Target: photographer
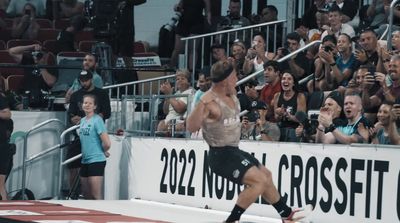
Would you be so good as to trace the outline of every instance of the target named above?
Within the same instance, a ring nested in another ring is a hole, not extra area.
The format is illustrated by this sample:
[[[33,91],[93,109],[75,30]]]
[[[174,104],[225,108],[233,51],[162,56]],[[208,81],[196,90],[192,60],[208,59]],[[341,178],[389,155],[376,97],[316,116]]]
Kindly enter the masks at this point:
[[[0,196],[1,194],[0,200],[7,200],[7,194],[5,186],[6,179],[11,170],[12,166],[12,158],[15,151],[12,151],[9,141],[13,128],[13,123],[11,119],[11,112],[9,108],[8,103],[4,94],[0,91]]]
[[[17,93],[21,94],[25,94],[29,92],[29,107],[42,108],[47,106],[43,99],[42,91],[47,91],[53,86],[57,79],[57,74],[56,70],[50,72],[49,70],[42,68],[24,68],[24,77],[20,88]],[[36,44],[25,46],[20,46],[14,47],[9,49],[9,53],[14,59],[14,60],[22,65],[46,65],[47,63],[48,54],[42,51],[41,45]]]
[[[15,18],[14,17],[13,21],[11,33],[11,37],[17,39],[28,39],[35,40],[37,37],[40,26],[36,21],[36,9],[34,5],[30,3],[26,3],[23,9],[24,16]]]

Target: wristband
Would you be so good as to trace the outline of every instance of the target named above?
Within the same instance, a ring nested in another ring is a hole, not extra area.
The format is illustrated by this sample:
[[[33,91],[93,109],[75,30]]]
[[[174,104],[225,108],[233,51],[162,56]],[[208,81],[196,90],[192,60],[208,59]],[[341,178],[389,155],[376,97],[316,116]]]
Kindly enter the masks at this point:
[[[325,129],[325,133],[332,132],[336,129],[336,126],[332,123],[329,127]]]

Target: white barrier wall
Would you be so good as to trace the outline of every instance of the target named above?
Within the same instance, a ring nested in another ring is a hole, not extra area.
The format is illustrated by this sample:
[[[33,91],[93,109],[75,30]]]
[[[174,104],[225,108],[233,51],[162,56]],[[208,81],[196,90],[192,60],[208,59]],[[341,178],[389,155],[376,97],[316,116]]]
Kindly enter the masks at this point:
[[[300,144],[256,142],[241,142],[240,147],[253,154],[272,171],[275,184],[287,203],[292,206],[303,206],[307,204],[313,204],[316,208],[312,218],[313,222],[398,222],[400,218],[399,191],[399,183],[400,165],[398,161],[400,150],[385,148],[378,148],[355,147],[336,145]],[[129,197],[199,207],[207,206],[217,210],[231,211],[238,193],[243,188],[214,175],[210,172],[207,161],[208,147],[205,142],[194,140],[179,140],[152,138],[130,138],[132,157],[128,169],[134,173],[129,173]],[[267,204],[260,198],[246,213],[272,217],[279,217],[272,207]]]

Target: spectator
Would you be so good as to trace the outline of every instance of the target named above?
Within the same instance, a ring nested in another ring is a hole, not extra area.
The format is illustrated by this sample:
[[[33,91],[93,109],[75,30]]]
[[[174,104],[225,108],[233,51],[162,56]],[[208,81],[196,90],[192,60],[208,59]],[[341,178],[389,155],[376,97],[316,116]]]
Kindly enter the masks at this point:
[[[200,99],[205,92],[211,87],[210,71],[210,67],[206,66],[207,67],[203,67],[203,68],[199,74],[199,76],[197,84],[199,89],[195,92],[193,99],[192,106],[192,108],[194,108],[196,104],[200,101]]]
[[[237,95],[238,98],[240,103],[241,112],[242,112],[246,110],[249,112],[246,114],[250,122],[255,123],[256,119],[257,119],[257,115],[254,113],[253,104],[257,102],[258,98],[258,93],[256,89],[257,84],[259,83],[255,80],[252,80],[252,79],[241,85],[241,90]]]
[[[335,78],[341,75],[338,67],[335,61],[335,56],[337,52],[336,46],[337,44],[335,36],[331,35],[326,35],[322,41],[322,44],[318,52],[318,58],[314,62],[315,69],[314,74],[315,77],[314,80],[310,80],[307,85],[308,92],[321,91],[328,91],[334,89],[336,86],[335,82]]]
[[[42,108],[48,105],[44,103],[43,98],[42,91],[48,91],[53,86],[57,79],[58,74],[56,70],[48,70],[43,68],[39,69],[29,68],[24,69],[24,77],[21,86],[17,92],[19,94],[27,93],[25,92],[29,90],[29,107],[35,107]],[[14,47],[9,49],[9,53],[14,59],[18,63],[22,65],[47,65],[48,54],[42,51],[41,45],[36,44],[31,45]]]
[[[160,91],[165,95],[189,95],[182,97],[170,97],[165,99],[163,105],[163,112],[167,115],[165,119],[160,121],[158,125],[157,131],[166,132],[171,124],[172,119],[176,121],[175,131],[185,131],[185,126],[184,119],[186,118],[187,106],[188,101],[194,95],[194,90],[190,87],[189,76],[190,74],[188,70],[180,70],[178,69],[176,73],[176,78],[175,87],[176,91],[175,94],[171,83],[167,81],[160,86]]]
[[[333,144],[337,143],[344,144],[359,143],[363,143],[368,142],[369,136],[369,124],[366,118],[362,116],[362,109],[361,96],[354,94],[356,95],[349,95],[345,96],[344,105],[344,110],[347,121],[346,124],[337,126],[333,121],[335,117],[331,109],[322,108],[319,117],[318,116],[319,125],[317,129],[316,142],[327,144]]]
[[[1,151],[0,160],[0,200],[8,200],[7,193],[5,185],[7,177],[11,171],[12,165],[13,154],[16,153],[11,150],[9,142],[13,127],[13,123],[11,117],[11,112],[8,103],[4,94],[0,91],[0,153]]]
[[[85,117],[80,120],[80,127],[79,136],[82,146],[82,166],[80,172],[81,185],[83,194],[85,199],[93,199],[98,200],[103,199],[103,186],[104,171],[106,164],[106,158],[110,155],[108,151],[110,149],[111,143],[102,117],[95,112],[97,107],[96,98],[94,95],[84,95],[83,100],[82,109],[85,113]]]
[[[251,111],[256,115],[256,119],[254,123],[249,122],[249,119],[247,115],[243,115],[241,131],[242,139],[247,139],[267,141],[278,141],[280,137],[280,131],[278,126],[274,123],[270,122],[266,119],[267,111],[267,106],[264,102],[258,101],[253,101],[252,106],[254,111]]]
[[[218,31],[230,29],[234,29],[243,27],[248,26],[250,25],[250,21],[245,17],[241,16],[241,0],[230,0],[229,2],[228,11],[228,15],[222,17],[219,21],[217,25],[217,29]],[[232,37],[233,35],[228,36],[228,38],[235,38],[244,39],[244,37],[243,32],[239,32],[237,36]],[[222,42],[226,43],[230,43],[235,39],[227,39]]]
[[[291,75],[292,73],[296,79],[296,80],[300,80],[302,78],[306,75],[310,73],[310,64],[311,62],[307,59],[306,52],[302,51],[294,55],[289,59],[283,62],[282,67],[286,67],[290,68]],[[287,34],[286,39],[286,48],[279,48],[274,59],[275,60],[277,60],[285,56],[290,53],[294,52],[300,48],[300,41],[301,39],[299,34],[295,32]]]
[[[265,37],[260,33],[256,33],[253,37],[252,46],[247,51],[243,66],[243,72],[245,76],[249,75],[253,72],[259,71],[263,70],[263,64],[273,58],[273,53],[271,53],[267,52],[265,46],[266,48]],[[260,85],[264,85],[265,81],[263,73],[261,73],[256,77],[258,82]]]
[[[80,123],[81,119],[86,115],[82,107],[84,95],[90,94],[95,96],[97,100],[95,111],[104,121],[110,117],[111,113],[110,100],[108,95],[106,91],[102,89],[95,87],[92,80],[93,74],[88,70],[82,70],[79,76],[79,80],[81,84],[82,88],[72,94],[70,100],[70,104],[67,112],[67,116],[69,120],[72,125],[76,125]],[[67,165],[69,172],[69,180],[70,186],[72,186],[75,178],[78,176],[78,172],[81,165],[81,160],[79,159]],[[67,151],[67,159],[71,158],[81,153],[81,144],[79,138],[75,134],[75,143],[70,146]]]
[[[215,45],[211,46],[212,55],[214,62],[221,61],[223,61],[227,59],[226,51],[224,47],[220,44],[213,44]]]
[[[353,73],[356,69],[356,59],[352,51],[352,44],[351,37],[344,33],[340,34],[337,43],[338,56],[336,60],[336,65],[338,69],[338,70],[332,68],[333,74],[335,79],[339,86],[347,86],[349,79],[351,79]],[[336,72],[336,71],[340,71],[341,72]]]
[[[10,17],[23,16],[25,12],[24,10],[24,6],[28,3],[32,4],[36,10],[36,15],[40,17],[45,15],[45,8],[44,4],[42,0],[11,0],[9,3],[8,7],[6,12]]]
[[[392,104],[384,103],[380,106],[377,116],[378,120],[377,124],[376,122],[373,129],[372,127],[370,130],[371,139],[373,144],[394,144],[390,142],[389,131],[391,119],[391,114]],[[391,122],[395,122],[395,120]]]
[[[282,90],[281,85],[281,78],[280,80],[281,72],[278,62],[274,61],[269,61],[264,64],[264,75],[266,82],[266,84],[262,89],[260,93],[260,101],[266,103],[267,107],[267,115],[266,119],[271,121],[275,121],[273,101],[274,95]]]
[[[337,5],[333,5],[330,9],[328,14],[329,18],[329,27],[325,26],[326,27],[322,27],[326,30],[322,33],[321,38],[322,39],[327,35],[335,35],[336,39],[340,35],[338,34],[345,33],[351,37],[351,38],[355,36],[355,32],[352,26],[349,25],[345,23],[342,23],[342,13],[340,9]]]
[[[97,57],[93,54],[90,53],[86,54],[82,64],[83,68],[83,70],[89,71],[93,74],[93,78],[92,81],[95,87],[98,88],[102,88],[103,86],[103,81],[101,77],[97,72],[96,70],[97,66]],[[65,95],[66,103],[69,103],[70,96],[76,91],[82,88],[79,78],[76,78],[72,84],[72,85],[68,90]]]
[[[342,17],[342,23],[346,23],[350,22],[354,18],[357,13],[357,7],[358,7],[354,1],[352,0],[334,0],[332,6],[335,5],[339,7],[341,11]]]
[[[280,137],[280,141],[287,142],[298,142],[300,138],[296,137],[295,130],[299,125],[298,121],[295,116],[296,112],[301,111],[306,113],[306,98],[303,93],[299,93],[297,89],[297,82],[295,78],[291,73],[285,72],[282,76],[281,82],[282,92],[276,93],[273,100],[274,102],[275,119],[279,122],[279,126],[281,131]]]
[[[268,40],[267,51],[275,52],[278,47],[282,46],[282,41],[283,25],[284,24],[280,23],[275,25],[270,25],[266,27],[262,27],[261,30],[264,34],[268,33]],[[278,12],[277,8],[273,5],[266,5],[262,10],[261,12],[260,21],[256,23],[262,24],[260,23],[266,23],[278,21]]]
[[[327,11],[329,6],[326,2],[326,0],[314,0],[312,6],[307,10],[305,12],[302,17],[302,21],[307,25],[305,26],[311,28],[309,29],[318,28],[316,19],[316,15],[318,11]]]
[[[240,40],[235,40],[231,47],[231,55],[235,62],[236,69],[238,73],[238,79],[242,79],[244,76],[243,70],[243,66],[246,54],[246,48],[243,42],[239,41]]]
[[[203,17],[203,10],[204,8],[207,20],[207,21],[210,26],[211,22],[211,11],[210,0],[180,0],[178,4],[174,8],[175,11],[181,13],[180,19],[176,28],[175,40],[175,44],[174,49],[171,56],[169,67],[176,67],[179,53],[183,50],[183,41],[181,41],[181,38],[203,33],[205,24]],[[192,63],[193,59],[192,57],[192,53],[189,53],[189,68],[193,69],[195,67]],[[193,52],[194,49],[189,49]]]
[[[328,14],[326,10],[318,10],[315,15],[317,27],[312,29],[309,28],[307,23],[301,20],[300,19],[301,23],[299,26],[300,27],[296,29],[296,32],[300,35],[302,39],[301,42],[301,46],[303,46],[307,44],[316,40],[320,40],[322,34],[324,30],[322,27],[324,26],[328,26],[329,25],[328,20]]]
[[[76,15],[82,15],[84,10],[84,8],[85,0],[47,0],[47,2],[46,6],[50,8],[51,10],[51,19],[54,20],[61,18],[70,18]]]
[[[70,26],[69,26],[64,30],[63,30],[58,34],[57,39],[56,45],[57,47],[57,52],[54,53],[56,53],[64,51],[76,51],[77,47],[77,45],[75,42],[75,34],[82,30],[85,26],[87,21],[84,17],[80,15],[75,15],[77,16],[72,17],[70,21]]]
[[[392,107],[392,109],[390,115],[389,128],[388,133],[390,142],[395,145],[400,145],[400,136],[397,128],[400,115],[400,105],[397,101]]]
[[[40,27],[40,26],[36,21],[36,9],[34,5],[30,3],[26,3],[23,9],[24,10],[24,14],[22,17],[14,18],[12,26],[11,34],[12,38],[19,39],[28,39],[35,40],[37,37]]]
[[[388,6],[390,6],[391,1],[389,0],[372,0],[372,1],[368,8],[366,13],[369,21],[370,21],[369,27],[373,28],[374,29],[378,28],[381,25],[387,23],[387,13],[386,11]]]
[[[370,64],[376,66],[377,66],[378,61],[379,57],[377,50],[378,43],[378,39],[376,33],[371,29],[366,29],[362,31],[360,35],[359,44],[362,47],[357,47],[356,43],[355,56],[359,64]]]

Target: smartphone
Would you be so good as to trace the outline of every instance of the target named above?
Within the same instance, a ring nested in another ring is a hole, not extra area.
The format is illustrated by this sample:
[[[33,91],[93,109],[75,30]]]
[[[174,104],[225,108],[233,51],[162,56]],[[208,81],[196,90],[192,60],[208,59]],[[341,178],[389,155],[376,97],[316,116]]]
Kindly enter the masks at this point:
[[[373,76],[375,79],[375,74],[376,68],[373,66],[372,66],[368,68],[369,75]]]
[[[364,50],[362,46],[357,42],[354,42],[355,50],[362,51]]]

